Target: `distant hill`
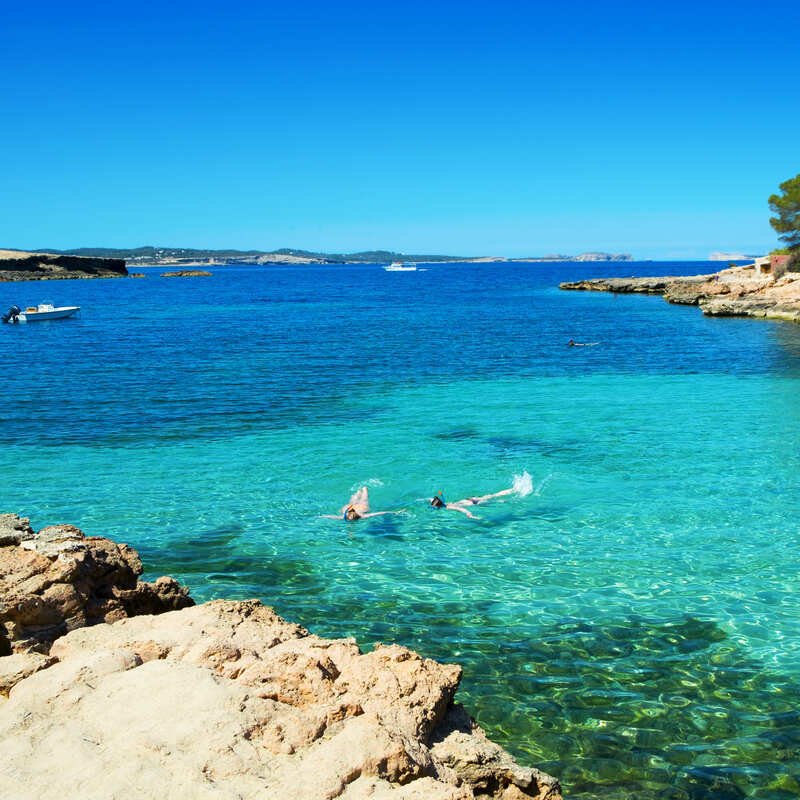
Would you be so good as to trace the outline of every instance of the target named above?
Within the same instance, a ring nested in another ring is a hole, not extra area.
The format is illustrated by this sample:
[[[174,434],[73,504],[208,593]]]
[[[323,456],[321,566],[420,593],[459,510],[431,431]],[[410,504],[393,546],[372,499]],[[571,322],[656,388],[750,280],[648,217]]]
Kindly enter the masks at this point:
[[[286,248],[271,251],[226,249],[214,250],[187,248],[143,246],[136,248],[78,248],[69,250],[41,249],[33,252],[96,257],[121,258],[138,265],[173,263],[189,261],[227,263],[267,263],[271,262],[306,263],[378,263],[396,261],[423,261],[428,262],[472,260],[457,256],[421,254],[404,254],[391,251],[379,250],[345,254],[333,254]]]
[[[601,252],[588,252],[573,256],[560,254],[554,255],[547,255],[538,257],[518,258],[510,259],[511,261],[520,262],[559,262],[563,261],[572,262],[626,262],[634,260],[631,254],[624,253],[616,254]]]
[[[474,260],[470,257],[443,255],[419,254],[405,254],[392,251],[381,250],[365,251],[347,254],[332,254],[283,248],[267,254],[269,255],[292,256],[327,262],[342,263],[360,262],[365,263],[379,263],[397,261],[439,262],[448,261]]]
[[[352,253],[323,253],[298,249],[284,248],[272,251],[226,249],[216,250],[189,248],[144,246],[135,248],[117,248],[87,247],[64,250],[50,248],[40,249],[30,252],[86,257],[123,259],[131,266],[194,265],[218,265],[244,263],[318,264],[323,263],[389,263],[394,261],[427,262],[466,262],[509,261],[521,262],[542,261],[632,261],[630,254],[615,254],[595,252],[572,256],[558,255],[508,259],[498,256],[461,256],[434,254],[408,254],[384,250],[375,250]]]
[[[87,247],[68,250],[40,249],[32,252],[97,257],[108,257],[139,261],[144,259],[161,260],[168,258],[227,259],[237,259],[258,257],[264,255],[264,251],[252,250],[210,250],[190,248],[180,248],[144,246],[135,248],[117,248]]]

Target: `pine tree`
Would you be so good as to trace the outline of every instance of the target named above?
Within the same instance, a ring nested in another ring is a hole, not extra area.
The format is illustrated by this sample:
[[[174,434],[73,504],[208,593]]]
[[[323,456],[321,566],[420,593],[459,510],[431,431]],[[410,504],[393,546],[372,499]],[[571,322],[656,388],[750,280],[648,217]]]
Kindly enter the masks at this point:
[[[782,194],[773,194],[768,199],[770,210],[778,216],[770,218],[770,224],[778,232],[779,236],[786,244],[792,253],[800,252],[800,173],[796,176],[780,184],[779,188]]]

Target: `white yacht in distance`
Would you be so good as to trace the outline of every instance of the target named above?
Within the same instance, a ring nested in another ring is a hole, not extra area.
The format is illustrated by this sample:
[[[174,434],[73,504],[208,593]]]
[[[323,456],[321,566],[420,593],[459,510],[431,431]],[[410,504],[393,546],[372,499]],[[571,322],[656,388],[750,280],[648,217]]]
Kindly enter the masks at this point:
[[[417,267],[416,263],[408,262],[392,262],[389,266],[384,267],[385,271],[416,271]]]

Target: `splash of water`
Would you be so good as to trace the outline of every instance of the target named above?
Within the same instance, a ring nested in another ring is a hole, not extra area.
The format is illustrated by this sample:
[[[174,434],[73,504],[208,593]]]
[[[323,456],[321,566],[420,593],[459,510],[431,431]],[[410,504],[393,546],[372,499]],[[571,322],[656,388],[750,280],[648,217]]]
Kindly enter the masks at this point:
[[[383,487],[384,485],[383,481],[378,478],[370,478],[364,481],[359,481],[352,485],[350,491],[355,492],[362,487],[365,486],[369,488]]]
[[[529,496],[533,491],[532,477],[526,470],[520,475],[513,475],[512,489],[521,497]]]

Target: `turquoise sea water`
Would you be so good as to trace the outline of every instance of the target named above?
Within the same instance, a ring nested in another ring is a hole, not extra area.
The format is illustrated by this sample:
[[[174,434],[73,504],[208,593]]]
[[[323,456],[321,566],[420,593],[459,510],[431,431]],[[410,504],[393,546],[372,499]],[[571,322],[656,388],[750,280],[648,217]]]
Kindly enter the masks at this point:
[[[435,658],[464,665],[461,699],[492,736],[522,760],[560,776],[568,797],[690,800],[800,797],[800,557],[797,522],[800,511],[800,326],[704,316],[695,308],[670,306],[658,298],[558,291],[558,281],[604,275],[706,272],[715,264],[430,265],[417,273],[386,273],[378,266],[228,267],[209,278],[122,280],[0,284],[0,309],[49,300],[83,306],[80,319],[0,327],[4,388],[0,417],[0,510],[28,515],[36,528],[63,521],[129,543],[141,551],[150,578],[167,572],[187,583],[196,599],[257,597],[321,635],[403,643]],[[428,509],[423,499],[441,488],[449,500],[501,490],[527,471],[536,491],[478,508],[479,521]],[[369,485],[373,508],[408,511],[351,524],[329,519],[361,484]],[[567,348],[568,339],[601,342],[594,348]]]

